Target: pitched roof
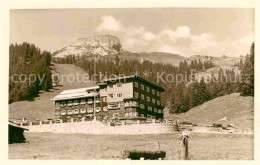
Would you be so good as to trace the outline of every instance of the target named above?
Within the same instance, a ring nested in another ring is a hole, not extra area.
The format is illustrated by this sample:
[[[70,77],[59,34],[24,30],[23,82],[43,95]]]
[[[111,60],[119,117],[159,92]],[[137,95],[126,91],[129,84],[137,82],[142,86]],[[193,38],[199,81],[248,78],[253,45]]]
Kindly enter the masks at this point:
[[[99,86],[92,86],[94,87],[82,88],[67,90],[62,91],[60,94],[59,94],[50,100],[52,101],[59,100],[63,100],[77,98],[92,97],[96,95],[95,93],[89,93],[89,91],[94,90],[100,89],[99,88]]]
[[[9,120],[8,125],[11,126],[25,130],[27,130],[28,132],[29,129],[18,125],[10,121]]]

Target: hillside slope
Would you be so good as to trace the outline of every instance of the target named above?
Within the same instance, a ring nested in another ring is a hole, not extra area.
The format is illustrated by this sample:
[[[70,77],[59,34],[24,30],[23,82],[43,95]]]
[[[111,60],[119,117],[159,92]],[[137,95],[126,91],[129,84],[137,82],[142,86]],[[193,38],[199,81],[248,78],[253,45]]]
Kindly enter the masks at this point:
[[[37,97],[32,101],[23,101],[11,103],[9,106],[9,118],[14,118],[21,119],[24,117],[31,120],[36,119],[44,120],[48,118],[54,118],[54,103],[49,100],[64,90],[68,89],[81,88],[91,86],[93,85],[90,83],[76,82],[68,83],[64,78],[64,82],[60,82],[60,84],[52,89],[48,92],[42,91],[40,92],[39,97]],[[60,75],[65,74],[63,75],[67,75],[72,74],[76,76],[76,73],[81,74],[85,74],[86,72],[82,69],[75,66],[71,64],[54,64],[54,68],[56,72]]]
[[[205,103],[190,110],[186,113],[178,115],[169,115],[167,118],[174,120],[177,120],[191,122],[198,125],[203,126],[211,125],[215,123],[220,123],[224,125],[233,124],[236,128],[245,129],[253,129],[254,121],[254,98],[252,97],[242,97],[239,93],[235,93],[233,94],[232,94],[216,98]]]
[[[185,60],[185,57],[181,56],[181,55],[169,53],[161,52],[153,52],[149,53],[141,52],[143,53],[138,53],[141,59],[143,59],[151,61],[155,63],[157,62],[165,64],[170,64],[176,66],[178,66],[180,62]]]

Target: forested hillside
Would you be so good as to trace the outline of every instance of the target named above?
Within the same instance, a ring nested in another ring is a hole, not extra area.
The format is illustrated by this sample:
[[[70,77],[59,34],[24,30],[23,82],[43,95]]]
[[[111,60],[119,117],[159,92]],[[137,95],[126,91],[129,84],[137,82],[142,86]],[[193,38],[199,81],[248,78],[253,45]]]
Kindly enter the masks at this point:
[[[156,84],[163,87],[165,91],[162,98],[163,105],[169,107],[171,113],[180,113],[185,112],[212,99],[229,94],[238,92],[245,96],[253,96],[254,86],[253,60],[254,58],[254,44],[252,44],[251,52],[246,57],[243,67],[239,67],[242,71],[242,75],[237,75],[233,69],[227,70],[220,69],[217,75],[212,75],[210,79],[206,80],[203,78],[199,81],[193,78],[193,73],[194,73],[214,67],[214,65],[210,62],[203,62],[195,60],[191,60],[189,64],[187,61],[180,62],[178,67],[168,64],[156,63],[146,60],[141,62],[138,60],[123,60],[117,57],[113,60],[107,60],[98,59],[96,62],[96,72],[97,74],[101,73],[108,76],[112,74],[119,75],[121,74],[126,75],[132,75],[137,73],[140,76]],[[58,59],[56,63],[72,63],[82,68],[90,74],[90,76],[94,74],[94,62],[93,58],[84,57],[79,60],[73,56],[69,56],[64,59]],[[158,74],[163,76],[159,76],[165,81],[158,80]],[[184,81],[180,81],[180,77],[181,75]],[[146,71],[149,75],[143,75]],[[169,75],[174,77],[169,79]]]
[[[41,52],[41,50],[34,45],[25,42],[21,44],[11,44],[9,47],[9,103],[17,101],[25,100],[29,100],[38,95],[40,90],[48,91],[52,87],[51,72],[51,56],[50,52],[46,51]],[[32,80],[29,82],[29,78]]]
[[[178,67],[173,66],[169,64],[167,65],[159,63],[153,63],[149,61],[145,60],[141,62],[137,60],[120,60],[118,57],[114,60],[104,60],[100,59],[96,61],[96,73],[101,73],[108,76],[112,74],[118,75],[122,74],[127,75],[132,75],[138,73],[142,77],[158,85],[163,87],[165,91],[162,98],[162,102],[164,106],[169,106],[171,113],[178,113],[185,112],[192,108],[201,104],[209,100],[220,96],[238,91],[238,83],[225,82],[217,83],[212,80],[208,83],[205,83],[203,79],[199,82],[192,79],[185,80],[181,82],[175,79],[168,81],[169,79],[168,75],[172,75],[178,79],[177,75],[185,77],[189,77],[192,73],[196,72],[213,67],[213,64],[194,60],[189,64],[185,61],[180,63]],[[74,57],[70,56],[65,59],[56,61],[59,63],[67,63],[65,62],[73,63],[87,71],[90,75],[94,75],[94,59],[84,58],[80,60],[75,59]],[[219,76],[220,75],[225,79],[224,71],[220,70]],[[235,76],[235,74],[231,69],[230,71],[226,71],[226,73]],[[163,81],[157,79],[157,74],[161,75]],[[148,72],[148,76],[144,76],[144,72]],[[190,82],[193,80],[195,82]]]

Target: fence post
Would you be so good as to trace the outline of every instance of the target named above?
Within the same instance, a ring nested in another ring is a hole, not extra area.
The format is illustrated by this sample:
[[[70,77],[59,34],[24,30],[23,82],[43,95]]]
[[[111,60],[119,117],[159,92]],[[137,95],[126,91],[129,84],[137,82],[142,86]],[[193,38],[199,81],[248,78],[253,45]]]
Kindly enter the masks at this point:
[[[155,123],[155,119],[152,119],[152,123]]]
[[[183,159],[185,160],[189,160],[188,144],[188,138],[191,138],[187,135],[183,134],[181,138],[179,139],[182,140],[183,155]]]

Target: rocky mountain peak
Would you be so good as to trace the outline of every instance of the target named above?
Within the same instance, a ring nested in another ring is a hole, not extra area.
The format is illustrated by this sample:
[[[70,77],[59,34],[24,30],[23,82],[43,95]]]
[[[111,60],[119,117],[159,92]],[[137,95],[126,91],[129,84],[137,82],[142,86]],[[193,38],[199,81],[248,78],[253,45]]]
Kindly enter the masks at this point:
[[[53,56],[62,58],[70,55],[79,56],[88,56],[97,55],[101,56],[117,54],[121,51],[121,44],[119,38],[111,35],[99,35],[95,36],[91,36],[86,38],[80,38],[74,42],[65,46],[64,48],[53,53]]]

